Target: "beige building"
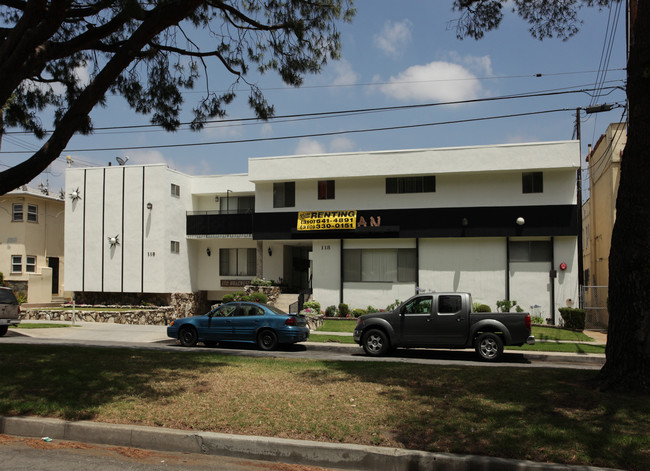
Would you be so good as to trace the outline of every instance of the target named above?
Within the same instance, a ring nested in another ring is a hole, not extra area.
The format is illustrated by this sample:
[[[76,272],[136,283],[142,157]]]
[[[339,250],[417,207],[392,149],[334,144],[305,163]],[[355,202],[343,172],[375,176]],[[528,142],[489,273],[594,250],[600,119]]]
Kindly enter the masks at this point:
[[[588,186],[590,194],[582,209],[583,219],[583,258],[584,280],[583,296],[584,306],[587,312],[587,325],[594,327],[606,327],[609,319],[607,308],[607,292],[609,281],[609,268],[608,264],[612,231],[616,217],[616,196],[618,192],[621,159],[627,138],[625,123],[611,123],[587,156],[589,167],[589,179]]]
[[[48,303],[61,300],[63,293],[64,237],[65,203],[63,194],[50,195],[43,191],[23,186],[0,197],[0,271],[4,276],[5,283],[13,288],[18,295],[24,295],[28,303]]]

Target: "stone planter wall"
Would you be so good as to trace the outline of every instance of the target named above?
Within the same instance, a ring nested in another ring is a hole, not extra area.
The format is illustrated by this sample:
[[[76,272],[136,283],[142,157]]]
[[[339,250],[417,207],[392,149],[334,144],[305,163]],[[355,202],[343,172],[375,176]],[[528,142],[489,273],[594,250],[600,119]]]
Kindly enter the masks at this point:
[[[257,292],[267,295],[268,299],[267,305],[274,305],[278,297],[281,293],[281,289],[277,286],[258,286],[248,285],[244,287],[244,293],[247,295]]]
[[[172,307],[168,306],[151,309],[137,308],[126,311],[112,311],[102,310],[99,307],[94,310],[76,310],[74,314],[74,320],[78,322],[100,322],[120,324],[151,325],[168,325],[174,319],[178,317]],[[21,311],[21,320],[54,321],[73,321],[73,312],[71,309],[61,310],[57,310],[37,308],[29,308]]]

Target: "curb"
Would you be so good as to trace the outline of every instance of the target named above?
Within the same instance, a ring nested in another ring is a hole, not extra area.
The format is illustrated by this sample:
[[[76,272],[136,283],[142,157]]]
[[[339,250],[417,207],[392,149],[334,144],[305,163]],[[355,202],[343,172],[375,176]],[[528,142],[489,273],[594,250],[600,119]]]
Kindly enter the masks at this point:
[[[133,426],[84,421],[75,422],[49,418],[27,417],[0,417],[0,433],[26,437],[49,437],[54,439],[155,450],[165,452],[195,453],[315,466],[322,466],[363,471],[373,471],[379,469],[386,471],[522,471],[526,470],[579,471],[617,471],[610,468],[556,464],[469,455],[457,455],[445,453],[432,453],[414,450],[359,445],[224,434],[212,432],[187,431],[144,426]]]

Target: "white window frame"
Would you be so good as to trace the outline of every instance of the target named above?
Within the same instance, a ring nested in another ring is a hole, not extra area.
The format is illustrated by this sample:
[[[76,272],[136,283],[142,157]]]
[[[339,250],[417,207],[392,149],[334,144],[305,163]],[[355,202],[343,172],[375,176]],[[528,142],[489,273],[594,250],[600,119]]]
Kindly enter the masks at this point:
[[[171,196],[180,198],[180,186],[176,184],[172,183],[171,184]]]
[[[38,223],[38,205],[32,204],[28,204],[27,207],[27,222],[36,223]]]
[[[172,240],[170,244],[170,249],[171,253],[176,254],[180,254],[180,242],[178,241],[174,241]]]
[[[14,203],[12,206],[12,222],[22,222],[24,219],[24,205],[21,203]]]
[[[28,255],[26,256],[25,265],[25,272],[28,273],[36,273],[37,261],[37,257],[32,255]]]
[[[22,255],[12,255],[11,258],[11,273],[22,273]],[[18,265],[19,269],[15,271],[15,269]]]

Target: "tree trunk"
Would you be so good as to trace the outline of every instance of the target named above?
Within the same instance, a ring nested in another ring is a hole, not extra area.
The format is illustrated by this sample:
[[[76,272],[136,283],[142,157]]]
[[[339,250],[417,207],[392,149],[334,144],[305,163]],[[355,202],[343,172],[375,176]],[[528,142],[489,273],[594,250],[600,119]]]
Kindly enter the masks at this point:
[[[633,22],[631,29],[631,46],[628,67],[628,80],[627,91],[629,107],[628,137],[621,164],[620,183],[616,206],[617,214],[613,231],[609,263],[609,295],[608,302],[610,315],[606,353],[606,363],[601,372],[601,387],[607,388],[650,392],[650,130],[647,125],[650,121],[650,21],[650,2],[632,0]]]

